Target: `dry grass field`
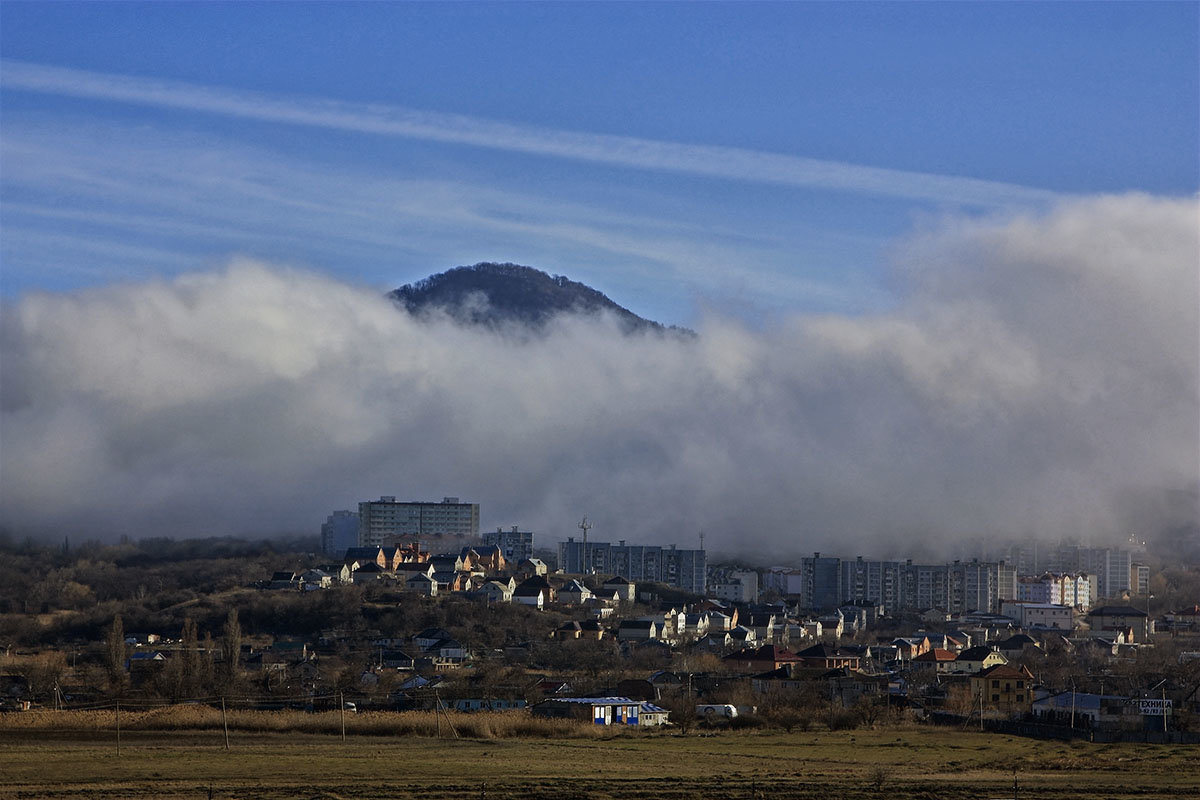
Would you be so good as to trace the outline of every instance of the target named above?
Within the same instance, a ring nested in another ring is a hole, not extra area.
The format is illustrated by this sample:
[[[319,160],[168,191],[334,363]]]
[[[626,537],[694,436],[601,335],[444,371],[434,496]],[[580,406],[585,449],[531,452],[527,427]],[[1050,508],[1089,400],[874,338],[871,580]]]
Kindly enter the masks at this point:
[[[337,715],[313,715],[324,721],[305,722],[306,714],[289,714],[296,730],[285,732],[285,718],[239,719],[232,727],[228,752],[220,726],[189,730],[124,716],[119,758],[114,734],[100,715],[70,722],[61,713],[54,725],[30,715],[6,715],[0,722],[0,798],[55,798],[393,798],[513,798],[602,800],[621,798],[700,800],[724,798],[890,798],[1011,798],[1015,768],[1020,798],[1107,798],[1200,797],[1200,747],[1046,742],[943,728],[911,728],[782,734],[748,731],[682,736],[672,732],[609,731],[585,725],[505,731],[506,738],[437,739],[401,714],[352,716],[346,742],[330,731]]]

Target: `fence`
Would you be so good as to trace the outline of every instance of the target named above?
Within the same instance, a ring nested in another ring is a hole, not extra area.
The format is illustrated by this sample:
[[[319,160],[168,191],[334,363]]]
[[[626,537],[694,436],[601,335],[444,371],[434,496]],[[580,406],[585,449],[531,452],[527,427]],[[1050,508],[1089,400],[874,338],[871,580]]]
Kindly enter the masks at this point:
[[[1165,731],[1132,730],[1072,727],[1019,720],[995,719],[983,718],[982,728],[987,731],[1047,740],[1080,740],[1098,743],[1117,743],[1200,744],[1200,732],[1171,730]],[[969,717],[942,712],[932,712],[928,718],[936,724],[960,726],[980,726],[979,716]]]

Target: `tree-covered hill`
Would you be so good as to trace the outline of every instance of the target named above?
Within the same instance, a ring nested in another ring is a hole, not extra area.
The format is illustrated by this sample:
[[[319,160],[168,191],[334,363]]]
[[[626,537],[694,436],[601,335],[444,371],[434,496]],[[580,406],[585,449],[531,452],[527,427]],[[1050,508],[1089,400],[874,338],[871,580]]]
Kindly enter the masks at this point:
[[[586,285],[561,276],[553,276],[534,268],[508,263],[480,263],[473,266],[457,267],[395,290],[389,295],[412,314],[420,315],[437,309],[463,322],[496,327],[515,323],[534,329],[540,329],[559,314],[576,313],[591,314],[610,313],[617,317],[625,333],[681,331],[643,318],[614,302],[604,294]]]

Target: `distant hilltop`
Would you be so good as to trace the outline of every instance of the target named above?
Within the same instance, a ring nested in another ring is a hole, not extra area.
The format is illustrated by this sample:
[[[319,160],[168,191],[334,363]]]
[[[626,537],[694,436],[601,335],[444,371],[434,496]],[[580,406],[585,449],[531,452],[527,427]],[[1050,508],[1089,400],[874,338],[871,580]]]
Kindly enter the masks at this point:
[[[539,331],[553,318],[562,314],[591,314],[610,313],[616,317],[625,333],[666,332],[694,336],[693,331],[648,320],[617,304],[601,292],[586,285],[558,275],[553,276],[531,267],[508,263],[486,263],[457,267],[394,290],[388,295],[411,313],[418,316],[433,310],[444,311],[461,322],[494,328],[515,323]]]

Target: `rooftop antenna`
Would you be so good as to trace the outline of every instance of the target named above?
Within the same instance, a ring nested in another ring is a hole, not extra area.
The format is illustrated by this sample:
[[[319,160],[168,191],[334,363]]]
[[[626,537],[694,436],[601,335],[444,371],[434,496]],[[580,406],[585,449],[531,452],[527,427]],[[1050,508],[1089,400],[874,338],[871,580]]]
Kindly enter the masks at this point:
[[[584,574],[589,574],[588,561],[588,557],[589,553],[587,545],[587,534],[592,526],[588,521],[585,515],[578,527],[583,531],[583,549],[582,570]]]
[[[703,551],[704,549],[704,531],[701,529],[699,532],[699,536],[700,550]]]

